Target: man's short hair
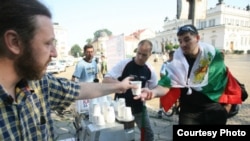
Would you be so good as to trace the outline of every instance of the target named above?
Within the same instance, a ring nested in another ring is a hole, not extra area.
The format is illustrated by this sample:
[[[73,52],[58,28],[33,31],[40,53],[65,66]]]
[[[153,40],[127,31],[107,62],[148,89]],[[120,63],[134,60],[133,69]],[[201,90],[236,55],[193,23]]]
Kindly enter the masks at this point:
[[[185,25],[179,28],[177,34],[177,36],[180,36],[184,34],[189,33],[193,35],[198,35],[198,31],[194,25],[188,24],[189,25]]]
[[[92,44],[86,44],[84,47],[84,52],[89,48],[94,48]]]
[[[173,50],[172,49],[169,53],[169,56],[173,56],[175,51]]]
[[[49,18],[53,17],[52,16],[48,8],[39,1],[37,0],[1,0],[0,3],[0,56],[3,56],[8,51],[3,47],[5,46],[3,37],[5,32],[8,30],[12,30],[16,31],[19,35],[24,45],[25,46],[29,45],[35,34],[35,32],[37,28],[35,16],[40,15],[46,16]]]
[[[152,52],[153,45],[151,41],[146,39],[143,39],[145,40],[141,40],[138,44],[138,48],[139,47],[145,44],[146,43],[148,43],[149,44],[151,48],[150,49]]]

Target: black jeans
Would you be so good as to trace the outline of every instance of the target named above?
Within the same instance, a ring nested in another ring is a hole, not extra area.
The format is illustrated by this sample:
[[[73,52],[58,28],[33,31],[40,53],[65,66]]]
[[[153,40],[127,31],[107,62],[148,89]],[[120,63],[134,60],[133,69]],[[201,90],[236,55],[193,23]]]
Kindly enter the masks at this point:
[[[221,104],[217,103],[211,103],[201,108],[201,109],[194,112],[190,106],[188,108],[182,107],[180,108],[179,119],[179,124],[182,125],[221,125],[225,125],[227,121],[227,116],[228,114],[226,110]],[[197,109],[197,107],[192,107],[195,109]]]

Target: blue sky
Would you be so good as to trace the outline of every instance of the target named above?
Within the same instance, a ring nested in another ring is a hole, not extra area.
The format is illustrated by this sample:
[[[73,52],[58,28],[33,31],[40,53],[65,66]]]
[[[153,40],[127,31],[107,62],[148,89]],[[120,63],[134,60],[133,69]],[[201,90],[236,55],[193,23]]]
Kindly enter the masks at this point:
[[[68,44],[70,47],[75,44],[82,46],[86,43],[86,39],[93,38],[93,33],[98,30],[106,28],[116,35],[124,33],[126,35],[136,30],[146,28],[151,28],[154,30],[162,30],[163,22],[166,16],[170,19],[174,19],[176,14],[176,0],[39,0],[43,3],[51,10],[53,17],[52,21],[58,23],[68,31]],[[238,7],[245,8],[247,4],[250,4],[250,0],[223,0],[228,5],[233,5]],[[218,0],[208,0],[208,8],[215,6]]]

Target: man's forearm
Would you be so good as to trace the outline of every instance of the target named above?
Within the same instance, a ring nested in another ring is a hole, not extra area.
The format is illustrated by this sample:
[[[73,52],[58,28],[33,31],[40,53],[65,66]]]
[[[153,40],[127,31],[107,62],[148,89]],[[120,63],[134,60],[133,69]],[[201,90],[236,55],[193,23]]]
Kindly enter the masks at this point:
[[[118,83],[111,84],[105,83],[107,84],[103,83],[81,83],[80,86],[81,87],[79,96],[75,99],[90,99],[98,97],[103,96],[117,92],[120,92],[121,87],[120,85],[122,84]]]
[[[131,77],[127,77],[121,81],[117,81],[116,83],[99,83],[85,82],[81,82],[80,85],[80,92],[79,96],[75,99],[89,99],[98,97],[108,95],[114,93],[123,93],[127,91],[127,89],[135,88],[135,86],[131,84],[130,83],[131,79],[134,79]]]
[[[102,82],[105,83],[114,83],[119,82],[117,79],[109,77],[105,77]]]
[[[156,88],[152,89],[152,91],[154,95],[154,97],[160,97],[166,94],[169,90],[169,88],[163,87],[158,85]]]

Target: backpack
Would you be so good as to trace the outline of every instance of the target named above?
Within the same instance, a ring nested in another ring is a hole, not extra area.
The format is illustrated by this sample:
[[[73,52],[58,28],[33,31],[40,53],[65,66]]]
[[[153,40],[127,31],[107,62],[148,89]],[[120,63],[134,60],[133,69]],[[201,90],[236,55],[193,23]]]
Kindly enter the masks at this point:
[[[241,97],[242,101],[245,101],[248,97],[248,92],[246,90],[245,85],[241,83],[237,80],[237,81],[241,88],[242,94],[241,92]]]
[[[240,109],[240,104],[233,104],[231,107],[231,108],[228,114],[228,118],[230,118],[238,114],[238,113]],[[248,98],[248,92],[246,90],[245,85],[241,83],[236,79],[236,80],[239,85],[241,89],[241,98],[243,102]]]

